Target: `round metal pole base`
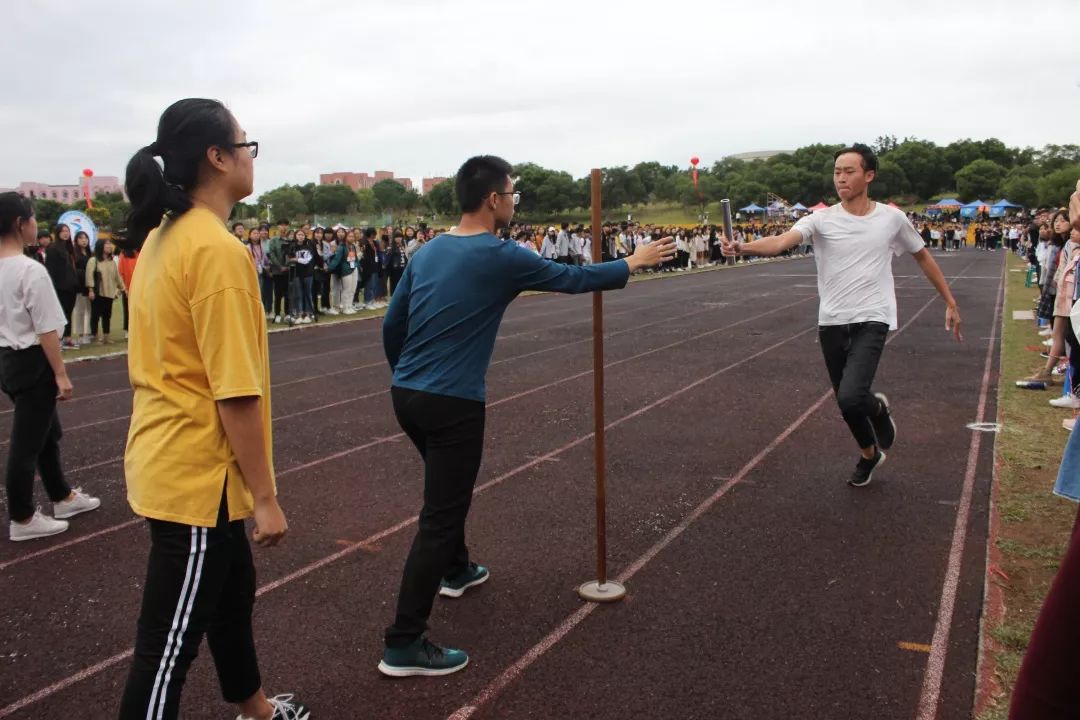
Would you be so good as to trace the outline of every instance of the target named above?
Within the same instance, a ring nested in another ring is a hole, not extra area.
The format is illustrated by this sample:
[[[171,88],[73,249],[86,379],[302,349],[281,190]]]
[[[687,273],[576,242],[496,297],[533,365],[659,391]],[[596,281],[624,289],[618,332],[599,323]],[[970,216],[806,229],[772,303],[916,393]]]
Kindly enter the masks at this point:
[[[622,600],[626,593],[626,588],[621,584],[610,580],[601,585],[598,581],[590,581],[583,584],[578,588],[578,593],[581,598],[590,602],[605,603],[616,602]]]

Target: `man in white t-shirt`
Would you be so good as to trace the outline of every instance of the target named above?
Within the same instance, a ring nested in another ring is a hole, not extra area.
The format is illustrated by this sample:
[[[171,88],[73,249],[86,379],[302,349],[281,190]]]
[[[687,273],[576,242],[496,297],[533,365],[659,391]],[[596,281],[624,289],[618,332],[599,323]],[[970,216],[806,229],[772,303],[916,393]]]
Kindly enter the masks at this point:
[[[862,455],[848,484],[858,487],[868,484],[895,440],[896,430],[885,395],[871,390],[888,331],[897,328],[897,309],[891,264],[893,256],[909,252],[946,303],[945,325],[961,341],[960,314],[944,276],[904,212],[870,200],[866,192],[877,171],[877,158],[869,147],[857,143],[835,154],[834,185],[842,202],[802,218],[789,232],[750,243],[723,242],[724,255],[775,256],[808,240],[813,243],[819,290],[819,340],[840,410],[860,448]]]

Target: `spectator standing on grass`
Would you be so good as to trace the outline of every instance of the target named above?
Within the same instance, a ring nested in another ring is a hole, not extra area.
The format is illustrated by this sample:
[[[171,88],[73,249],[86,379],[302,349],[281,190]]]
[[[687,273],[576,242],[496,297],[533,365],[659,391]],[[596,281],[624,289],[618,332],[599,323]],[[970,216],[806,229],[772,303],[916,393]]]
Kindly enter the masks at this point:
[[[66,323],[64,312],[46,269],[23,253],[25,248],[36,239],[37,227],[31,203],[14,192],[0,193],[0,387],[14,405],[5,479],[9,519],[9,538],[13,541],[24,541],[62,533],[70,527],[66,519],[99,508],[100,501],[66,484],[59,447],[62,431],[56,407],[58,400],[69,400],[74,392],[61,355],[60,336]],[[35,507],[33,490],[35,471],[40,474],[45,489],[53,505],[53,517],[48,517]]]
[[[89,235],[84,231],[80,230],[75,235],[74,243],[75,245],[74,260],[78,286],[78,292],[73,310],[71,336],[78,339],[79,344],[85,345],[90,343],[90,328],[91,306],[85,280],[86,267],[92,255],[89,243]]]
[[[385,649],[379,671],[391,676],[444,675],[461,670],[469,660],[465,652],[436,645],[424,636],[436,594],[455,597],[488,580],[489,570],[471,560],[465,541],[465,523],[482,455],[485,423],[485,378],[501,319],[508,305],[524,290],[576,293],[625,287],[632,269],[656,264],[673,251],[670,239],[642,248],[629,260],[579,267],[553,263],[496,236],[509,225],[521,195],[515,191],[509,163],[497,157],[484,156],[469,159],[456,174],[455,189],[463,214],[455,231],[437,237],[409,263],[383,321],[384,350],[393,373],[391,396],[397,420],[424,460],[424,504],[401,582],[395,619],[385,634]]]
[[[267,244],[266,238],[269,234],[269,226],[264,229],[264,242],[267,246],[267,250],[273,287],[273,301],[274,323],[279,324],[286,318],[290,316],[293,309],[289,295],[289,287],[290,271],[285,252],[288,241],[288,220],[283,218],[278,222],[278,234],[270,238]]]
[[[62,347],[73,349],[79,347],[71,335],[71,317],[81,284],[75,270],[75,262],[72,254],[73,244],[70,230],[67,225],[58,225],[56,229],[56,239],[46,250],[45,265],[65,315],[66,322],[62,339]]]
[[[294,235],[294,253],[295,263],[294,268],[297,305],[297,322],[305,324],[313,322],[315,313],[313,297],[313,284],[315,271],[322,262],[321,254],[314,243],[301,229]]]
[[[400,234],[396,234],[394,238],[394,243],[388,254],[389,290],[391,297],[395,292],[408,261],[404,239]]]
[[[270,376],[266,326],[257,278],[247,250],[231,236],[225,224],[235,203],[253,192],[253,160],[258,150],[225,107],[214,100],[188,99],[172,104],[160,118],[156,141],[138,151],[127,164],[125,184],[133,206],[128,221],[129,242],[142,249],[138,282],[133,285],[129,372],[134,394],[125,458],[128,499],[134,512],[148,520],[150,547],[133,657],[120,708],[120,720],[176,720],[188,669],[206,634],[224,699],[239,706],[239,720],[309,720],[311,713],[290,695],[268,698],[262,688],[252,626],[256,576],[244,520],[254,516],[253,540],[265,548],[278,544],[289,529],[277,500],[271,452]]]
[[[133,278],[139,255],[139,251],[132,247],[125,247],[121,251],[117,261],[117,265],[123,288],[121,293],[123,316],[123,328],[125,340],[128,336],[129,326],[129,296]]]
[[[114,257],[115,247],[111,240],[99,239],[94,249],[94,254],[87,263],[85,280],[91,305],[91,335],[102,345],[111,343],[111,323],[114,300],[126,289]],[[99,323],[103,334],[98,336]]]
[[[364,228],[360,251],[360,283],[363,295],[363,310],[376,310],[376,297],[379,269],[377,241],[375,228]]]
[[[267,319],[272,319],[273,282],[270,273],[269,259],[265,247],[260,229],[254,227],[249,231],[247,245],[258,277],[260,290],[260,298],[264,308],[264,313]]]

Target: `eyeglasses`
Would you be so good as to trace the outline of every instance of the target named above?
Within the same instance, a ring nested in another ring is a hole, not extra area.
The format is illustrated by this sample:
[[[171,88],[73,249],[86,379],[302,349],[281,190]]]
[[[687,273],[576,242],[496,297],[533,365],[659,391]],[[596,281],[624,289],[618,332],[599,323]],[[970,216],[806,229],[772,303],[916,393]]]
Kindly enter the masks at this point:
[[[242,148],[249,148],[251,157],[254,159],[258,156],[259,144],[256,140],[243,143],[236,143],[232,146],[237,149]]]
[[[520,203],[521,197],[521,191],[511,191],[509,192],[500,192],[495,194],[500,195],[511,195],[513,198],[513,205],[516,206]]]

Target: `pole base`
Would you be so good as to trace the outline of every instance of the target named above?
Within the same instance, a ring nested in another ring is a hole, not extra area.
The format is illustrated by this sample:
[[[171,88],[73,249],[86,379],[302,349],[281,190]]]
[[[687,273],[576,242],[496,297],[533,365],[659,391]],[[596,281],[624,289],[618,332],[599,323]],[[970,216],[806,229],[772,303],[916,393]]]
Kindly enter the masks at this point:
[[[608,603],[620,601],[625,597],[626,592],[626,588],[620,583],[609,580],[602,585],[597,581],[590,581],[579,586],[578,591],[579,596],[586,601],[600,603]]]

